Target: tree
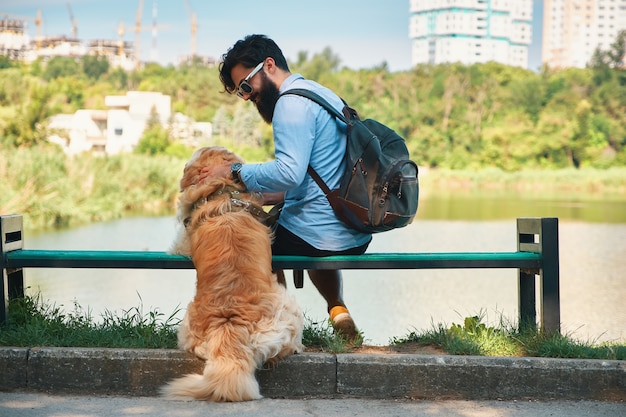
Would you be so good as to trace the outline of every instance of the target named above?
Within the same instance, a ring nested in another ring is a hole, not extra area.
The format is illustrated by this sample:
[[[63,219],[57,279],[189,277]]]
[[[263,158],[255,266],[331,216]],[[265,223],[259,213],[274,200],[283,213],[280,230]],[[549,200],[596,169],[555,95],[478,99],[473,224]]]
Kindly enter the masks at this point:
[[[626,30],[623,30],[618,33],[615,40],[611,45],[607,51],[603,50],[598,46],[595,50],[587,66],[593,69],[593,76],[595,84],[599,86],[606,82],[608,82],[616,76],[626,84]],[[618,72],[612,71],[617,70]]]
[[[579,169],[585,158],[585,150],[587,143],[590,139],[591,133],[591,125],[590,121],[591,117],[591,104],[586,100],[582,100],[577,104],[575,112],[576,122],[573,134],[569,146],[571,159],[573,166]]]
[[[120,68],[116,68],[108,73],[108,81],[110,82],[114,89],[118,89],[122,90],[125,89],[129,89],[128,82],[129,76],[127,72]]]
[[[109,62],[106,57],[100,56],[87,55],[82,57],[81,62],[83,73],[89,78],[93,80],[99,79],[102,75],[107,73],[109,69]]]
[[[154,126],[145,130],[142,137],[135,148],[135,153],[142,154],[156,155],[157,154],[164,153],[170,144],[169,136],[167,130],[166,130],[159,126]]]
[[[2,69],[11,68],[13,65],[12,61],[8,56],[4,55],[0,55],[0,69]]]
[[[51,59],[47,63],[44,70],[43,74],[43,78],[47,81],[58,78],[63,77],[69,77],[76,76],[79,71],[79,65],[75,59],[71,58],[56,56]]]
[[[28,81],[34,79],[25,74],[17,68],[7,68],[0,71],[0,106],[17,106],[24,102],[28,99],[27,90],[28,92]]]
[[[626,65],[625,58],[626,60],[626,30],[621,30],[618,34],[615,41],[611,45],[608,51],[607,50],[608,65],[613,68],[625,69]]]
[[[341,61],[338,55],[334,54],[330,47],[326,47],[321,53],[316,54],[308,61],[298,62],[297,66],[298,70],[297,71],[302,73],[307,78],[321,82],[325,76],[327,76],[338,71]],[[299,61],[305,59],[307,55],[302,53],[299,57]]]
[[[465,71],[463,66],[453,65],[444,82],[444,91],[442,96],[443,106],[442,120],[441,127],[444,132],[448,131],[451,115],[457,100],[465,94],[470,85],[470,80],[469,76]]]
[[[528,115],[535,125],[538,121],[545,102],[545,86],[541,79],[536,77],[532,77],[515,82],[512,84],[511,99],[515,103]]]
[[[147,121],[146,128],[134,151],[135,153],[152,155],[164,153],[171,144],[168,131],[162,127],[158,113],[154,106],[151,110],[151,114],[149,120]]]
[[[48,103],[52,93],[50,89],[44,86],[35,85],[32,89],[29,100],[23,106],[17,117],[9,121],[4,133],[5,137],[16,146],[32,146],[45,141],[46,137],[44,125],[45,119],[49,116],[48,111]]]
[[[234,115],[233,121],[232,138],[234,145],[246,145],[256,147],[262,146],[261,135],[259,129],[262,121],[257,111],[253,106],[246,102],[240,105]]]
[[[229,135],[232,130],[232,120],[224,106],[220,106],[216,112],[213,118],[212,122],[212,126],[213,134],[218,136],[225,137],[229,136]]]

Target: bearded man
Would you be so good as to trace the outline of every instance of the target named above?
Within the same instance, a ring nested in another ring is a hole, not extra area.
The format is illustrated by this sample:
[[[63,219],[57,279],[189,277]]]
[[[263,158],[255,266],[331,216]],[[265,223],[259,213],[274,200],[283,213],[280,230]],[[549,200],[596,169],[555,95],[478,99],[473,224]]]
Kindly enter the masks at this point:
[[[222,166],[213,175],[232,176],[237,181],[243,182],[248,190],[263,193],[266,204],[284,203],[278,222],[272,249],[273,255],[329,256],[329,255],[363,254],[371,241],[371,235],[351,229],[336,216],[322,191],[307,172],[309,164],[319,174],[331,190],[338,187],[345,169],[346,125],[337,120],[318,104],[302,96],[280,95],[291,89],[302,88],[315,92],[341,112],[344,105],[339,96],[329,89],[298,74],[292,74],[281,50],[274,41],[263,35],[254,34],[236,42],[222,57],[219,69],[221,81],[226,91],[254,104],[265,122],[272,125],[275,151],[275,160],[264,163]],[[358,331],[343,299],[341,270],[308,270],[309,277],[326,302],[331,321],[335,331],[349,341],[355,341]]]

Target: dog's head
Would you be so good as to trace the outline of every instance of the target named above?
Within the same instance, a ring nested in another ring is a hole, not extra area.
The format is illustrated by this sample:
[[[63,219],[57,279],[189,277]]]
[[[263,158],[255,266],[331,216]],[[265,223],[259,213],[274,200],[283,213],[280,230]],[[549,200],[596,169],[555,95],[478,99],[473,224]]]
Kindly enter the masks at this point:
[[[228,165],[238,162],[244,163],[242,158],[223,147],[213,146],[198,149],[186,164],[179,184],[181,193],[178,202],[178,209],[179,233],[169,252],[190,256],[189,235],[194,228],[193,224],[202,217],[215,216],[231,210],[231,199],[225,194],[221,198],[206,198],[214,195],[227,187],[231,189],[236,189],[243,192],[245,187],[241,184],[235,183],[232,178],[217,177],[212,174],[214,167]],[[241,196],[247,200],[254,200],[255,204],[262,203],[262,197],[246,193]],[[189,226],[184,228],[185,222]]]
[[[242,158],[222,147],[216,146],[204,147],[196,150],[190,159],[186,164],[184,168],[183,175],[180,181],[180,191],[182,192],[191,186],[198,186],[216,179],[210,176],[211,168],[222,165],[231,165],[237,162],[244,162]],[[224,180],[222,177],[217,180]]]

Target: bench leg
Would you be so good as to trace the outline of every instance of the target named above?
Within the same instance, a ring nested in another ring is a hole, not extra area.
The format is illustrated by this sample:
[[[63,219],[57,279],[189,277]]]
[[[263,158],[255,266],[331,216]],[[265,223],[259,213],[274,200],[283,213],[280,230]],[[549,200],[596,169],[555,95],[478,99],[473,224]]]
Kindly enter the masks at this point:
[[[6,267],[5,262],[5,254],[10,251],[21,249],[23,248],[22,215],[7,215],[5,216],[0,216],[0,262],[2,269],[2,280],[0,304],[0,324],[6,323],[9,311],[9,304],[12,299],[24,297],[24,291],[23,270],[20,268],[11,270]]]
[[[519,311],[519,329],[529,329],[536,330],[537,326],[536,309],[536,293],[535,274],[531,272],[527,272],[520,270],[519,275],[518,287],[519,291],[518,305]]]
[[[519,291],[520,327],[530,325],[536,328],[536,310],[535,281],[534,275],[538,272],[540,279],[540,298],[539,302],[541,311],[540,324],[542,331],[549,332],[560,332],[559,266],[558,223],[558,218],[522,218],[517,220],[518,238],[518,250],[538,253],[542,253],[542,264],[539,271],[519,271]]]
[[[541,281],[541,303],[542,315],[541,326],[544,331],[549,332],[560,332],[560,308],[559,277],[559,253],[558,230],[558,219],[554,218],[541,218],[541,244],[543,259],[543,266],[540,277]]]

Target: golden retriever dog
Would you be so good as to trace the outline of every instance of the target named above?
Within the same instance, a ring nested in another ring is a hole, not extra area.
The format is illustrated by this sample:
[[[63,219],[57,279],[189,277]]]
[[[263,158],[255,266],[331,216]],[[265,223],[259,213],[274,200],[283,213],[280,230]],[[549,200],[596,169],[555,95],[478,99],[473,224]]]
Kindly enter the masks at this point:
[[[206,363],[202,374],[190,374],[170,382],[160,390],[167,399],[197,399],[215,401],[244,401],[262,398],[254,371],[266,363],[274,364],[280,359],[302,351],[303,314],[295,299],[278,280],[271,270],[271,229],[261,222],[267,215],[262,209],[262,196],[258,193],[247,193],[242,184],[238,184],[230,179],[209,177],[210,167],[244,161],[223,147],[206,147],[197,150],[185,166],[180,188],[178,219],[183,227],[169,252],[191,256],[197,273],[196,292],[188,307],[178,332],[178,344],[180,348],[194,354]]]

